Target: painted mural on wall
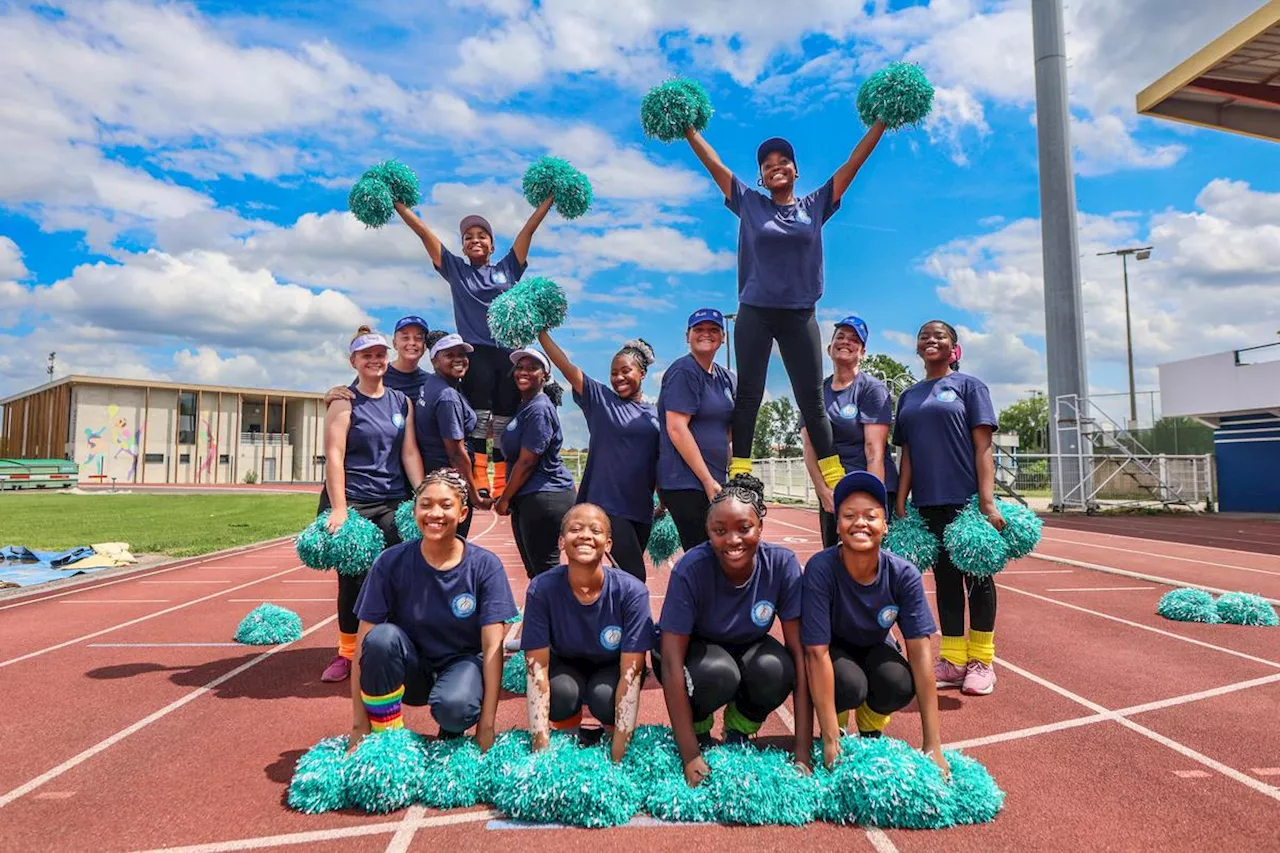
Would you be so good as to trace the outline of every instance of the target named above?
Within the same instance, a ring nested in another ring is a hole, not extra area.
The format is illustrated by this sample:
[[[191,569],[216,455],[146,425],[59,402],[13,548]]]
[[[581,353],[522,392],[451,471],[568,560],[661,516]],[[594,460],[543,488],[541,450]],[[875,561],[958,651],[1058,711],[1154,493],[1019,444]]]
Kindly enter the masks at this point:
[[[202,475],[212,475],[213,466],[217,458],[217,445],[213,435],[211,426],[208,420],[201,420],[199,440],[206,444],[206,452],[199,469]]]
[[[88,450],[85,458],[80,464],[82,471],[88,467],[88,476],[103,478],[111,476],[128,481],[136,480],[143,430],[139,427],[130,428],[127,420],[116,405],[108,405],[107,410],[107,424],[96,429],[87,427],[84,431]],[[108,460],[114,464],[118,459],[121,464],[112,466],[112,471],[107,471]]]

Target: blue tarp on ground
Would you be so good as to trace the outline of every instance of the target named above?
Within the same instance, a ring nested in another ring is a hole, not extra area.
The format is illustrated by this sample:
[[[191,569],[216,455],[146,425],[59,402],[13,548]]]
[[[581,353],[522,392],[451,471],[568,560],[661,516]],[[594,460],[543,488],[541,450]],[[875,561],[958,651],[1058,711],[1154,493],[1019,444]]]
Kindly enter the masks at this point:
[[[62,551],[37,551],[21,546],[11,546],[0,547],[0,561],[7,562],[42,563],[55,568],[71,564],[95,554],[94,548],[87,546],[80,546]]]
[[[110,567],[106,566],[78,569],[73,564],[96,554],[94,547],[80,546],[60,552],[31,550],[23,546],[6,546],[0,549],[0,587],[11,586],[25,587],[85,573],[97,572]]]

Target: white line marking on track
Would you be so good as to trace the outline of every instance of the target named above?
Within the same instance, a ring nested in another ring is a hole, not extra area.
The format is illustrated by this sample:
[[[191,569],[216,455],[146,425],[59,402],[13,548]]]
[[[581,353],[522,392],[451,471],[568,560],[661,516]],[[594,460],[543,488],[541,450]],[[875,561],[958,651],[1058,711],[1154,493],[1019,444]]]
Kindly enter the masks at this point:
[[[1280,674],[1276,674],[1252,679],[1245,681],[1171,698],[1118,709],[1115,713],[1126,716],[1130,716],[1184,704],[1205,699],[1214,698],[1254,687],[1267,685],[1280,682]]]
[[[222,579],[214,580],[141,580],[139,584],[150,585],[164,585],[187,584],[225,584],[230,583],[230,580]]]
[[[1262,776],[1280,776],[1280,767],[1271,767],[1269,768],[1254,768],[1251,770],[1254,774]]]
[[[227,643],[194,643],[119,643],[87,644],[86,648],[152,648],[205,647],[239,647],[243,644],[233,642]]]
[[[1065,558],[1051,556],[1034,552],[1027,556],[1035,559],[1074,566],[1109,574],[1153,582],[1175,587],[1197,588],[1220,594],[1230,591],[1221,588],[1122,569]],[[1265,598],[1271,604],[1280,604],[1280,600],[1272,598]]]
[[[1071,569],[1063,569],[1061,570],[1006,570],[1000,573],[1002,576],[1015,575],[1030,575],[1053,574],[1066,574],[1075,573]]]
[[[303,832],[177,847],[157,848],[144,853],[235,853],[239,851],[268,848],[280,846],[316,844],[332,840],[396,833],[403,828],[406,822],[401,820],[367,824],[356,826]],[[413,825],[414,829],[483,821],[501,816],[498,812],[488,809],[477,811],[443,814],[416,820]]]
[[[872,845],[876,853],[898,853],[898,849],[889,838],[882,829],[876,828],[865,829],[865,835]]]
[[[320,579],[307,579],[303,580],[299,579],[291,580],[286,580],[281,583],[288,584],[335,584],[335,580],[332,578],[322,578]]]
[[[270,603],[283,602],[289,603],[304,602],[329,602],[331,603],[335,601],[334,597],[321,598],[286,598],[270,597]],[[256,602],[263,603],[267,600],[263,598],[249,598],[245,599],[228,599],[228,603],[251,603]]]
[[[1168,559],[1173,559],[1186,562],[1201,562],[1190,558],[1172,557],[1167,555],[1130,549],[1121,548],[1067,539],[1044,537],[1046,541],[1064,544],[1079,545],[1091,545],[1095,547],[1126,551]],[[1166,544],[1177,545],[1227,553],[1245,555],[1255,558],[1262,557],[1274,557],[1274,555],[1257,552],[1180,542],[1166,542]],[[1091,537],[1105,537],[1111,539],[1118,539],[1135,543],[1152,541],[1148,539],[1091,531],[1086,531],[1073,528],[1052,528],[1056,530],[1067,530]],[[1227,565],[1226,567],[1258,572],[1275,574],[1277,572],[1233,565]],[[1214,562],[1207,562],[1208,565],[1224,565]]]
[[[1070,609],[1171,638],[1194,645],[1210,649],[1276,668],[1280,668],[1280,662],[1273,661],[1202,641],[1161,629],[1044,596],[1004,584],[997,584],[998,588]]]
[[[1208,778],[1211,776],[1208,772],[1200,770],[1176,770],[1172,772],[1180,778]]]
[[[1158,588],[1153,586],[1136,586],[1132,587],[1095,587],[1073,588],[1050,588],[1046,590],[1049,592],[1100,592],[1149,590]]]
[[[110,736],[60,764],[0,797],[0,809],[37,788],[71,770],[115,744],[199,698],[225,682],[261,663],[293,644],[288,643],[273,647],[158,710],[144,718]],[[338,619],[336,614],[317,623],[302,633],[303,638]]]
[[[1280,803],[1280,788],[1267,784],[1213,759],[1181,743],[1137,723],[1102,706],[998,657],[998,662],[1007,669],[1099,714],[1106,716],[1123,726],[1258,792]]]
[[[91,600],[69,601],[57,602],[61,605],[107,604],[164,603],[168,603],[169,599],[107,599],[105,600]]]
[[[1,668],[23,661],[69,646],[182,609],[283,575],[297,570],[301,566],[295,566],[273,574],[247,582],[227,590],[223,590],[146,615],[60,643],[4,661],[0,661]]]
[[[401,828],[395,832],[386,849],[386,853],[407,853],[417,829],[414,822],[422,819],[426,814],[426,808],[415,804],[407,810],[401,822]]]

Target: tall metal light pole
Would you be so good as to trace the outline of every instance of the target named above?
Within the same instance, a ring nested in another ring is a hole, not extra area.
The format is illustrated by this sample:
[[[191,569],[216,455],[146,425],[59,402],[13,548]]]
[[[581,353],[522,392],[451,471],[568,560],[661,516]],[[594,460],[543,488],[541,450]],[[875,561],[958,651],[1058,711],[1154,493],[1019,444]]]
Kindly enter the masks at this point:
[[[1127,258],[1132,254],[1137,262],[1149,259],[1153,246],[1127,248],[1106,252],[1099,252],[1097,256],[1119,255],[1122,261],[1128,371],[1130,411],[1129,430],[1137,429],[1136,395],[1129,290],[1127,274]]]
[[[737,313],[728,313],[724,315],[727,324],[725,340],[726,344],[726,369],[732,371],[731,359],[732,349],[732,336],[731,331],[733,321],[736,319]]]

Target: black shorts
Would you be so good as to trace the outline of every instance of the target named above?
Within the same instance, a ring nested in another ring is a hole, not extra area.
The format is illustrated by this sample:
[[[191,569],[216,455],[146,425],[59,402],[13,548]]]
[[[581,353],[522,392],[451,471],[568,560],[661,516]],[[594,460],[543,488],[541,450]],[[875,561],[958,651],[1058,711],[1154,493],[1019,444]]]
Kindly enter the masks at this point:
[[[462,394],[475,411],[489,411],[496,415],[509,417],[514,414],[520,402],[520,394],[515,384],[510,356],[511,350],[495,346],[475,345],[470,357],[470,364],[461,384]]]

